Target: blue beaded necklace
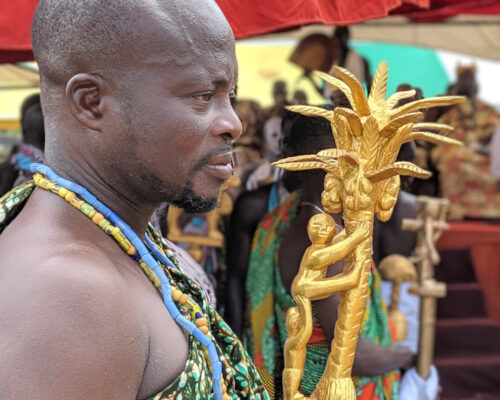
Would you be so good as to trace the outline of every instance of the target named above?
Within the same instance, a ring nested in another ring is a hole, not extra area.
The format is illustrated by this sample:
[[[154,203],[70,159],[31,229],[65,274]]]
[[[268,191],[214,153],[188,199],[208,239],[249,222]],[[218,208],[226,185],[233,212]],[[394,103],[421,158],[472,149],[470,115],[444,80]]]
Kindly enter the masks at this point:
[[[157,247],[155,243],[145,234],[145,245],[134,231],[116,214],[83,187],[58,175],[49,167],[41,164],[33,163],[31,166],[31,172],[43,174],[56,184],[78,195],[87,203],[94,208],[119,229],[137,250],[138,255],[136,254],[131,257],[138,262],[143,261],[156,276],[159,281],[164,303],[172,318],[186,331],[193,335],[207,350],[211,364],[212,370],[213,389],[215,400],[223,400],[222,369],[222,364],[219,358],[214,342],[206,335],[192,322],[187,319],[181,314],[172,297],[172,293],[169,280],[162,269],[159,263],[177,268]]]

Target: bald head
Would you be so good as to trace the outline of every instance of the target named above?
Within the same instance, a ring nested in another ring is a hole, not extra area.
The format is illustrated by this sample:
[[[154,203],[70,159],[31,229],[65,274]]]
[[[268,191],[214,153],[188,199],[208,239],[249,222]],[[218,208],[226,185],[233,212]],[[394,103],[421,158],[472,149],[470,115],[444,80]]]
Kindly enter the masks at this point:
[[[172,60],[182,64],[183,53],[193,53],[203,46],[218,47],[232,35],[231,30],[224,16],[213,0],[121,0],[117,1],[101,0],[41,0],[37,8],[32,25],[32,41],[34,54],[39,66],[43,86],[64,85],[70,77],[78,73],[90,72],[108,79],[111,71],[117,71],[132,65],[136,67],[150,55],[166,48],[172,49]]]
[[[33,49],[40,68],[42,104],[46,131],[46,163],[89,188],[89,182],[99,182],[102,187],[114,186],[108,191],[120,194],[120,198],[135,199],[137,203],[151,205],[166,201],[179,205],[189,204],[198,211],[216,203],[220,187],[230,169],[230,142],[241,133],[241,125],[231,106],[234,97],[238,70],[235,54],[234,36],[223,14],[213,0],[40,0],[32,26]]]

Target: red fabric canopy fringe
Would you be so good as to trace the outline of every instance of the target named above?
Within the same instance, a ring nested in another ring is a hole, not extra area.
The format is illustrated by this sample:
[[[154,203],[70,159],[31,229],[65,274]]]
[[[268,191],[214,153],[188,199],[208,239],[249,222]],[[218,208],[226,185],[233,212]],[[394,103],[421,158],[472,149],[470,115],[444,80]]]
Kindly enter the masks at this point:
[[[0,2],[0,63],[11,62],[28,61],[33,59],[31,48],[30,33],[31,23],[38,0],[20,0],[12,1],[6,0]]]
[[[442,21],[448,18],[461,14],[472,14],[493,15],[500,14],[500,0],[432,0],[430,9],[426,10],[418,10],[408,11],[404,6],[393,10],[392,14],[402,14],[418,22],[435,22]]]
[[[422,8],[429,8],[431,0],[311,0],[307,1],[301,0],[274,1],[258,0],[251,1],[241,0],[217,0],[232,27],[237,39],[279,31],[291,29],[304,25],[317,23],[328,25],[348,25],[374,19],[382,18],[388,16],[391,11],[403,5],[410,6],[405,10],[412,10]]]
[[[500,0],[286,0],[216,0],[231,24],[237,39],[295,28],[303,25],[317,23],[329,25],[347,25],[397,14],[402,14],[418,21],[439,21],[461,13],[474,14],[500,14]],[[38,0],[2,0],[0,4],[0,63],[32,60],[30,37],[30,27],[34,11]]]

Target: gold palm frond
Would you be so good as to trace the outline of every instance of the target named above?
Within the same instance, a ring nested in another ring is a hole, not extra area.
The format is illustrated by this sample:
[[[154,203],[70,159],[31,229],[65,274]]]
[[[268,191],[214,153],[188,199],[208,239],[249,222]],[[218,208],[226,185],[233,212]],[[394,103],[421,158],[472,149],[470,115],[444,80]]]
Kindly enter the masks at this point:
[[[315,155],[286,159],[273,164],[286,169],[301,170],[315,168],[340,172],[343,161],[356,166],[363,166],[366,176],[375,183],[399,174],[421,177],[428,177],[429,173],[410,163],[394,163],[401,146],[407,142],[418,139],[440,144],[460,145],[459,141],[447,137],[440,134],[450,132],[453,128],[444,124],[420,122],[423,110],[430,107],[455,105],[465,100],[461,96],[445,96],[415,100],[398,107],[398,101],[415,96],[415,90],[395,93],[386,100],[387,92],[388,70],[386,63],[381,63],[376,71],[369,96],[367,97],[361,84],[352,73],[342,67],[334,67],[334,77],[319,71],[316,75],[345,94],[353,109],[338,107],[332,111],[310,106],[287,106],[289,110],[308,116],[323,117],[331,123],[332,131],[338,151],[326,150]]]
[[[355,106],[356,106],[356,111],[359,116],[362,117],[371,115],[371,110],[365,93],[363,88],[361,84],[357,79],[351,72],[344,68],[335,65],[334,70],[335,75],[341,80],[350,88]]]
[[[315,71],[314,74],[328,83],[333,87],[343,92],[347,98],[353,110],[357,113],[357,109],[352,93],[351,88],[345,83],[343,81],[325,73],[320,71]]]
[[[414,130],[426,131],[430,131],[442,133],[447,133],[451,132],[455,129],[454,128],[448,125],[439,123],[424,122],[422,123],[415,123],[413,127]]]
[[[421,119],[423,115],[421,112],[412,112],[393,119],[386,125],[380,130],[380,136],[384,137],[388,137],[396,133],[400,127],[409,123],[414,123]]]
[[[388,109],[393,109],[400,100],[402,100],[416,96],[416,92],[413,88],[412,90],[406,91],[397,92],[390,96],[387,100],[387,105]]]
[[[290,111],[299,113],[305,116],[314,117],[321,117],[331,121],[333,120],[333,110],[327,110],[323,108],[319,107],[302,105],[290,105],[285,108]]]
[[[425,170],[410,162],[397,162],[393,164],[386,166],[374,171],[367,173],[367,177],[371,182],[375,183],[392,177],[398,175],[405,175],[412,176],[423,179],[427,179],[431,176],[430,172]]]
[[[339,169],[337,161],[331,157],[326,157],[318,155],[300,155],[302,156],[297,156],[285,158],[275,162],[271,165],[287,170],[292,171],[300,171],[317,169],[321,169],[327,172],[332,173],[336,175],[339,173]]]
[[[411,112],[439,106],[448,106],[458,104],[464,102],[464,97],[460,96],[442,96],[436,97],[416,100],[390,110],[391,118],[395,118],[401,115]]]

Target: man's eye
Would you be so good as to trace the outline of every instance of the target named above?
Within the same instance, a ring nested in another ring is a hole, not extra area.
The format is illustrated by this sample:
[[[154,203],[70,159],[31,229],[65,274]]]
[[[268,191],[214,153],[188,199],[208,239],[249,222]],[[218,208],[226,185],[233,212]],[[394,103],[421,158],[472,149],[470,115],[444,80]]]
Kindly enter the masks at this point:
[[[193,96],[195,99],[206,102],[210,101],[212,99],[213,95],[212,93],[205,93],[203,94],[198,94]]]

